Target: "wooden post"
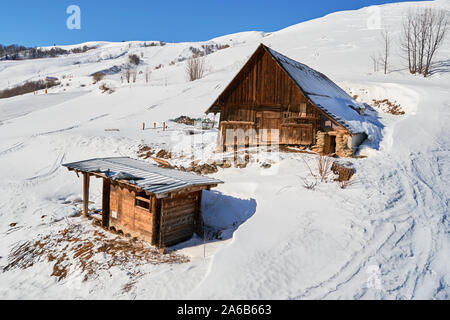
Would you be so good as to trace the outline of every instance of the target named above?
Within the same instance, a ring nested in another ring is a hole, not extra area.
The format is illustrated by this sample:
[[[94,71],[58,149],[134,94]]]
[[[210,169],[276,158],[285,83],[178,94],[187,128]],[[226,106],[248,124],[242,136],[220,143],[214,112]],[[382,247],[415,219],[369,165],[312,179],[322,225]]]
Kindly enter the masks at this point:
[[[204,234],[204,227],[202,209],[202,195],[203,191],[202,190],[198,192],[198,200],[196,204],[195,231],[198,234],[196,235],[203,236]]]
[[[143,130],[142,128],[143,132],[145,129],[145,121],[142,125]]]
[[[166,124],[167,123],[163,122],[163,131],[166,131]]]
[[[162,248],[164,243],[163,240],[163,226],[164,228],[163,219],[163,211],[161,207],[160,213],[159,230],[159,249],[161,249]]]
[[[106,228],[110,227],[109,226],[110,204],[110,195],[111,183],[109,179],[104,178],[103,181],[102,205],[102,226]]]
[[[158,128],[157,127],[156,121],[154,124],[154,129]]]
[[[83,175],[83,215],[84,217],[88,217],[89,205],[89,190],[90,178],[89,173],[84,172]]]

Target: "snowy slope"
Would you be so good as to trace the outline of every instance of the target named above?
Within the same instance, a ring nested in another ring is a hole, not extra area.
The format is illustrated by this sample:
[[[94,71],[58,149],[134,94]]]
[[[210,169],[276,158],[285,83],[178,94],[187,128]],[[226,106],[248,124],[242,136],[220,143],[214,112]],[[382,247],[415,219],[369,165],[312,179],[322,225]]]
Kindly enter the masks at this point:
[[[94,230],[90,223],[71,216],[80,207],[73,202],[81,197],[81,181],[60,164],[97,157],[120,156],[136,156],[137,146],[142,143],[195,155],[207,161],[212,155],[217,135],[213,130],[197,140],[195,150],[190,149],[191,137],[184,134],[185,127],[167,121],[181,115],[200,117],[234,76],[261,42],[285,55],[318,70],[366,102],[387,98],[399,102],[407,113],[403,117],[379,113],[384,128],[382,137],[367,144],[362,152],[369,158],[350,160],[357,169],[356,183],[344,191],[332,182],[320,184],[314,191],[305,189],[302,180],[309,171],[304,161],[315,167],[315,156],[289,153],[274,154],[276,164],[268,172],[255,162],[244,169],[227,169],[211,176],[226,182],[215,191],[205,195],[204,211],[208,224],[226,229],[223,241],[209,241],[204,248],[199,238],[177,246],[178,251],[192,260],[184,264],[150,264],[138,267],[139,276],[130,275],[125,267],[113,267],[84,282],[83,270],[72,266],[67,277],[60,281],[51,276],[55,263],[43,259],[26,269],[0,270],[0,298],[79,298],[164,299],[168,298],[295,299],[321,298],[450,299],[450,225],[448,213],[449,192],[445,182],[450,180],[449,139],[450,69],[426,79],[409,75],[401,59],[393,57],[389,74],[373,73],[370,55],[379,49],[380,29],[368,29],[367,20],[378,13],[397,37],[400,33],[400,19],[411,8],[428,6],[450,10],[449,1],[429,2],[392,4],[336,13],[273,33],[247,32],[222,37],[203,43],[168,44],[164,46],[144,47],[142,42],[122,43],[97,42],[87,44],[98,48],[84,53],[48,59],[0,62],[0,89],[52,75],[58,77],[63,85],[49,90],[49,95],[31,94],[0,101],[0,268],[8,265],[11,251],[25,241],[35,241],[46,235],[54,235],[66,228],[79,226],[81,235]],[[102,93],[89,75],[98,71],[123,65],[131,53],[144,57],[139,71],[152,70],[150,84],[145,83],[144,75],[138,75],[137,83],[122,84],[119,74],[107,76],[102,82],[116,89],[112,95]],[[208,44],[231,45],[206,56],[208,71],[204,78],[195,82],[186,82],[184,59],[190,56],[192,47],[199,49]],[[101,186],[99,181],[92,181],[92,208],[101,206]],[[436,60],[447,60],[450,55],[450,39],[447,39]],[[143,121],[150,125],[158,121],[158,130],[142,130]],[[375,287],[367,284],[374,275],[379,283]],[[164,132],[159,128],[165,120],[170,129]],[[100,261],[106,257],[98,254],[93,258]]]

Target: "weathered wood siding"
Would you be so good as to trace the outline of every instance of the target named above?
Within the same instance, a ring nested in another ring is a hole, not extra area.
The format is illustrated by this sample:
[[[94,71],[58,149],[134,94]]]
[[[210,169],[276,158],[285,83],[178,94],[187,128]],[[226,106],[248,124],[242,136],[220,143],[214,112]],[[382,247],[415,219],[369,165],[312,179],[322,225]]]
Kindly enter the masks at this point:
[[[217,99],[216,104],[220,107],[221,117],[219,145],[226,149],[232,139],[227,139],[226,131],[232,129],[241,129],[249,133],[248,137],[243,140],[238,137],[234,139],[239,146],[246,145],[255,145],[268,143],[312,145],[315,141],[315,132],[320,129],[321,113],[308,100],[294,82],[267,51],[261,49],[256,52],[221,96]],[[279,135],[275,138],[269,131],[262,135],[260,130],[272,130],[279,130]],[[256,134],[251,136],[250,129],[254,130]]]
[[[152,206],[150,204],[150,209],[146,209],[138,206],[136,206],[136,192],[132,191],[127,188],[123,188],[116,184],[111,184],[110,191],[110,208],[109,223],[110,227],[114,227],[117,231],[121,231],[125,234],[129,234],[143,239],[152,243],[154,243],[154,218],[155,214],[151,211]],[[156,198],[152,198],[151,201],[157,201]]]
[[[233,81],[223,95],[219,97],[217,103],[222,106],[237,107],[234,111],[232,107],[227,110],[223,110],[225,118],[229,120],[244,121],[254,118],[255,107],[281,108],[287,111],[299,111],[302,104],[310,104],[291,78],[286,73],[276,62],[272,56],[265,50],[260,50],[249,62],[240,73]],[[310,114],[314,110],[310,108]],[[236,117],[235,119],[229,118],[232,116]]]
[[[140,200],[142,196],[126,187],[120,186],[116,183],[112,182],[110,186],[109,206],[110,210],[108,217],[109,226],[119,232],[140,238],[160,247],[166,247],[190,239],[195,232],[202,232],[201,194],[204,187],[191,190],[182,191],[175,193],[168,198],[158,199],[154,196],[150,198],[149,207],[148,209],[141,206],[136,200]]]
[[[162,247],[169,246],[190,239],[195,232],[196,226],[200,219],[199,214],[200,209],[199,204],[201,200],[200,194],[201,190],[197,192],[187,193],[178,195],[172,198],[161,199],[161,207],[160,228],[159,232],[160,236],[160,244]]]

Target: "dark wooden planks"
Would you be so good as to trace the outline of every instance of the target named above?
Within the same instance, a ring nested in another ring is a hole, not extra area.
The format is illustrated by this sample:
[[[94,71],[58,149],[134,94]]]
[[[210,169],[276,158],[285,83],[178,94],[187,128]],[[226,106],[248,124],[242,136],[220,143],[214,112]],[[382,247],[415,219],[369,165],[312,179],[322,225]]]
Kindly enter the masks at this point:
[[[83,173],[83,215],[84,217],[88,217],[89,205],[89,193],[90,181],[90,177],[89,173],[85,173],[87,172]]]
[[[103,178],[103,182],[102,201],[102,226],[106,228],[109,227],[110,206],[110,198],[111,184],[109,179]]]

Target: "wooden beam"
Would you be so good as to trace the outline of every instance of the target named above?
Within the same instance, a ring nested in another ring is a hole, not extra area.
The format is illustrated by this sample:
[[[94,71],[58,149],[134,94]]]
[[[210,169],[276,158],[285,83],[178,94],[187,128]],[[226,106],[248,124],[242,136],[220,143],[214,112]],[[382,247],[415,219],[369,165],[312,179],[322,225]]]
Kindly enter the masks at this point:
[[[84,217],[88,217],[89,205],[89,193],[90,177],[89,173],[83,173],[83,215]]]
[[[222,121],[222,125],[255,125],[255,122],[249,121]]]
[[[147,203],[151,203],[151,199],[143,198],[145,197],[136,196],[136,200],[139,200]]]
[[[102,226],[106,228],[110,227],[109,226],[110,205],[110,197],[111,183],[109,179],[105,178],[103,178],[103,183],[102,204]]]

